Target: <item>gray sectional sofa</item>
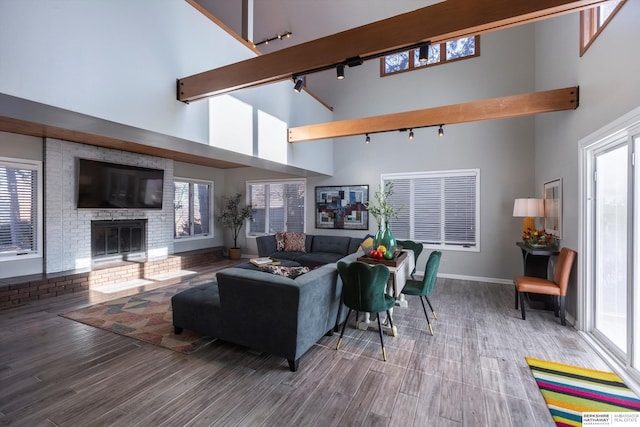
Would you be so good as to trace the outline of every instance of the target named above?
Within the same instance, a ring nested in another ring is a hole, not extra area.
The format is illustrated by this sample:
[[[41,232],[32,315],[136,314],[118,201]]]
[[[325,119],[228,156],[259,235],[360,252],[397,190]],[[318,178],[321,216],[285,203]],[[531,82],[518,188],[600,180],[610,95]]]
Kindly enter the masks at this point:
[[[356,252],[363,239],[359,238],[340,236],[312,235],[306,234],[305,251],[278,251],[275,235],[261,236],[256,238],[258,253],[259,257],[271,257],[279,259],[296,261],[302,265],[312,268],[330,263],[334,263],[349,254]]]
[[[306,352],[324,335],[333,331],[335,327],[345,321],[347,310],[341,303],[342,285],[336,266],[337,260],[354,261],[362,252],[356,252],[361,240],[338,236],[324,236],[313,243],[318,236],[312,236],[306,241],[309,252],[295,254],[275,251],[275,239],[271,251],[269,239],[263,239],[261,256],[273,256],[293,260],[314,269],[293,279],[248,268],[228,268],[217,273],[216,281],[190,288],[172,297],[174,329],[177,334],[184,328],[257,350],[286,358],[291,371],[297,371],[300,357]],[[316,257],[302,257],[314,253]],[[312,248],[319,249],[315,253]]]

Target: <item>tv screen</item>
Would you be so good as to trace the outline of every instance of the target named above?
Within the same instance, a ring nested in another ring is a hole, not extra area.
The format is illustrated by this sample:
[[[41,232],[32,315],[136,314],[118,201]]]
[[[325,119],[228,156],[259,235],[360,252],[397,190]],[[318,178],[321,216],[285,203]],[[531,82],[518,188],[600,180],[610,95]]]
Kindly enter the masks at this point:
[[[155,169],[83,159],[79,159],[78,174],[78,191],[77,208],[119,209],[161,209],[163,198],[163,186],[164,170]]]

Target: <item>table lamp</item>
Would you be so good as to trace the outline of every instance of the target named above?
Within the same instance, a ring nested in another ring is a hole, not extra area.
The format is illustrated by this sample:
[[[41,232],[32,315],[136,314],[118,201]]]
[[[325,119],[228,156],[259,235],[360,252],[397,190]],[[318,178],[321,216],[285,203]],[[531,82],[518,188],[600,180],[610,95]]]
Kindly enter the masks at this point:
[[[524,198],[519,199],[515,199],[513,213],[513,217],[523,217],[523,233],[527,231],[528,229],[535,230],[535,217],[544,217],[544,199]]]

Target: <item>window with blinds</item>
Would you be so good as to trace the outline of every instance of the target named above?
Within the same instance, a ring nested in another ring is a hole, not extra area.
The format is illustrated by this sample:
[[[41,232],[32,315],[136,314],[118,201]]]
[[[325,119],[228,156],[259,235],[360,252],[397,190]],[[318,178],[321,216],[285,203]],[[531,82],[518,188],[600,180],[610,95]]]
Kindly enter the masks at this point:
[[[479,250],[479,186],[480,174],[478,169],[436,172],[424,172],[400,174],[388,174],[382,176],[382,186],[389,182],[393,182],[393,193],[389,200],[392,205],[400,208],[397,217],[391,220],[391,228],[396,238],[401,240],[408,239],[421,242],[434,248],[460,250]]]
[[[0,257],[37,254],[39,246],[38,237],[38,214],[38,189],[40,166],[39,162],[15,162],[0,158]]]
[[[305,199],[306,181],[279,180],[274,181],[247,182],[247,193],[249,197],[248,203],[253,207],[253,219],[247,229],[247,236],[257,236],[287,231],[292,232],[305,232]]]

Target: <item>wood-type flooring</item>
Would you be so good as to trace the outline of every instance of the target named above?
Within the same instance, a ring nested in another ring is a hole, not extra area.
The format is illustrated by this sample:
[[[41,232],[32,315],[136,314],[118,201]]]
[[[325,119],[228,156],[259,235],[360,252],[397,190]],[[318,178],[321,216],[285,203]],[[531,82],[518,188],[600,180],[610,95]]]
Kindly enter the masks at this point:
[[[554,426],[553,422],[524,358],[528,356],[603,370],[610,370],[570,325],[563,328],[551,312],[527,309],[527,321],[521,320],[519,311],[514,309],[513,286],[439,278],[431,299],[439,319],[432,320],[435,336],[430,336],[419,299],[409,296],[409,308],[395,308],[394,321],[399,333],[398,337],[384,336],[389,361],[383,362],[377,332],[355,330],[352,313],[340,351],[334,350],[339,335],[325,336],[301,358],[298,373],[289,372],[287,360],[217,341],[188,356],[63,318],[59,314],[128,293],[108,294],[91,291],[58,297],[0,311],[0,425],[33,426],[437,426]],[[204,271],[208,272],[229,265],[222,261]],[[155,288],[176,282],[179,278],[153,284]],[[130,295],[143,289],[132,289]]]

